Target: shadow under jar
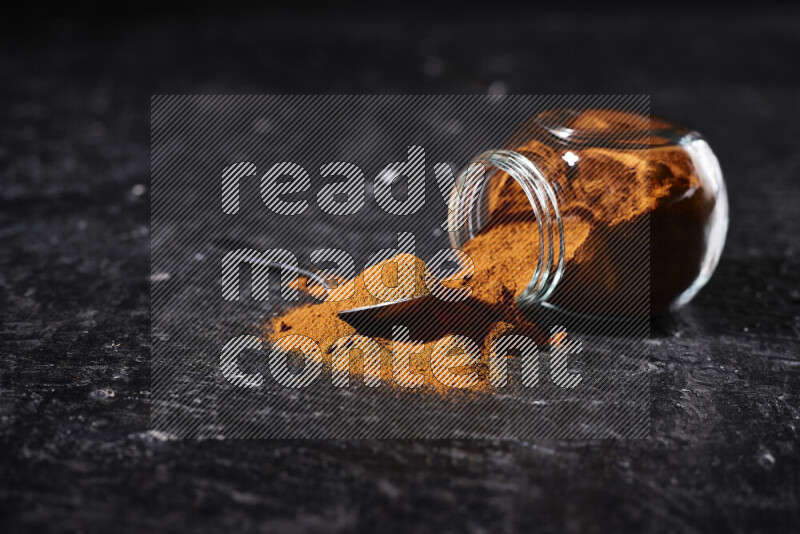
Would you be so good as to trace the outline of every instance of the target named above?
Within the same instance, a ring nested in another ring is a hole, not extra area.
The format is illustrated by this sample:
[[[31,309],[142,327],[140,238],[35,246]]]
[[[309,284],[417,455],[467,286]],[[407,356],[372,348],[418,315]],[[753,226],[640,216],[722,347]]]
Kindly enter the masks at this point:
[[[712,275],[723,249],[728,223],[728,204],[724,180],[716,157],[702,135],[667,120],[635,113],[609,110],[558,110],[541,113],[516,130],[502,149],[487,151],[475,158],[459,176],[450,199],[450,236],[452,245],[476,259],[471,250],[480,250],[482,266],[512,262],[510,268],[495,270],[493,282],[512,289],[521,304],[536,303],[566,311],[597,316],[627,316],[664,313],[689,302]],[[492,247],[474,247],[474,243],[490,241]]]

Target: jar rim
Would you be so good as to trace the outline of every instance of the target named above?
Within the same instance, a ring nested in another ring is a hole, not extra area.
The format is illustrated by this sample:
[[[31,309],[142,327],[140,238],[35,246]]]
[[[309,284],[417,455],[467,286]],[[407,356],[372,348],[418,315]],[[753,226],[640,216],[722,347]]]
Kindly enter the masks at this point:
[[[565,261],[565,244],[563,223],[556,195],[545,175],[529,158],[516,151],[500,149],[486,151],[475,158],[458,176],[451,194],[449,204],[448,229],[452,246],[459,249],[482,230],[489,222],[490,214],[488,210],[487,186],[498,172],[505,172],[515,180],[523,189],[534,213],[539,234],[539,249],[536,268],[529,283],[519,298],[543,303],[551,296],[563,276]]]

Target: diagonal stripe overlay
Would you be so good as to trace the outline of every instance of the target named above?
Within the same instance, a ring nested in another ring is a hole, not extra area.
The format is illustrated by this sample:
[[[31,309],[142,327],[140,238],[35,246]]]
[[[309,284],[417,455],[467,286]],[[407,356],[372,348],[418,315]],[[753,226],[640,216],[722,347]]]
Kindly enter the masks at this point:
[[[615,308],[641,312],[626,318],[564,312],[582,306],[580,293],[560,300],[557,308],[521,303],[520,310],[554,343],[538,343],[522,335],[509,335],[494,347],[484,390],[471,390],[472,375],[438,375],[450,386],[433,388],[417,379],[392,380],[392,369],[410,362],[418,348],[407,329],[392,330],[404,357],[386,364],[384,347],[366,335],[354,336],[326,355],[315,339],[282,338],[277,349],[267,339],[270,319],[294,307],[310,305],[331,294],[317,270],[335,262],[337,280],[349,279],[374,263],[404,251],[428,261],[450,245],[448,231],[450,191],[456,178],[479,153],[504,147],[523,123],[550,109],[601,110],[596,119],[612,121],[615,112],[643,115],[642,129],[649,129],[649,97],[644,95],[418,95],[414,96],[290,95],[156,95],[151,101],[152,428],[176,439],[401,438],[631,439],[649,437],[649,227],[646,218],[629,240],[609,246],[614,267],[634,274],[638,283],[615,294]],[[478,358],[485,334],[476,327],[488,319],[466,314],[457,318],[453,337],[434,351],[439,359],[467,365]],[[542,213],[533,229],[554,242],[552,254],[522,259],[545,280],[558,277],[558,219],[545,226]],[[320,293],[308,295],[294,284],[298,273],[309,273]],[[598,176],[615,176],[616,159],[597,159],[594,169]],[[401,282],[384,290],[386,299],[411,294]],[[356,352],[364,363],[354,367],[347,358]],[[544,191],[541,206],[552,206]],[[458,193],[483,195],[484,189]],[[450,372],[437,366],[432,375]]]

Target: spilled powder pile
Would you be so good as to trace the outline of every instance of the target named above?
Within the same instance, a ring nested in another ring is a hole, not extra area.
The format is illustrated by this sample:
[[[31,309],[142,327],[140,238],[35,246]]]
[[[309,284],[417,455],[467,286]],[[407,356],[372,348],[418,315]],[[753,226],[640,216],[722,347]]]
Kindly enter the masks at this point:
[[[453,369],[453,374],[473,377],[469,389],[480,390],[488,389],[488,350],[494,340],[505,334],[522,334],[541,346],[544,339],[539,329],[523,318],[515,306],[513,292],[502,286],[489,291],[491,272],[478,271],[490,261],[486,257],[483,264],[476,262],[476,274],[467,282],[473,289],[473,298],[457,303],[437,303],[438,307],[451,312],[435,317],[412,318],[402,325],[408,328],[411,342],[403,343],[380,337],[373,339],[381,347],[382,377],[386,383],[392,383],[391,350],[398,354],[412,354],[409,367],[394,367],[394,378],[398,381],[412,382],[413,378],[407,374],[425,376],[425,386],[441,392],[450,390],[434,377],[430,364],[431,353],[436,342],[449,335],[465,336],[477,344],[482,354],[480,363]],[[342,283],[328,294],[323,303],[298,306],[267,323],[267,336],[272,343],[286,335],[302,335],[312,339],[318,343],[326,365],[330,366],[332,355],[344,337],[359,334],[355,328],[338,317],[338,311],[382,303],[369,290],[365,281],[371,278],[381,278],[388,287],[394,287],[406,298],[427,295],[432,284],[443,283],[432,279],[423,261],[411,254],[400,254],[368,268],[353,279]],[[357,373],[363,364],[361,351],[353,350],[350,355],[355,362],[353,369]],[[443,282],[450,287],[462,286],[459,282]],[[307,280],[301,280],[298,285],[310,289]],[[420,351],[413,341],[424,343],[424,349]],[[480,291],[474,291],[481,283],[487,287]]]
[[[545,345],[545,337],[539,328],[524,317],[514,302],[529,283],[539,248],[537,227],[529,206],[527,210],[510,219],[503,217],[502,211],[489,227],[467,243],[463,250],[473,261],[474,273],[467,279],[454,277],[455,281],[437,281],[430,276],[424,261],[410,254],[400,254],[366,269],[351,280],[338,280],[338,286],[325,296],[325,290],[303,278],[296,280],[296,287],[324,301],[317,304],[306,304],[290,310],[266,324],[268,341],[274,342],[287,335],[303,335],[318,342],[326,366],[330,366],[332,355],[343,338],[360,333],[337,315],[339,311],[382,303],[368,289],[365,280],[381,278],[387,287],[395,287],[402,298],[420,297],[428,294],[433,284],[440,283],[455,290],[469,285],[472,297],[460,303],[438,303],[437,308],[445,310],[445,314],[434,317],[411,318],[404,326],[408,327],[411,341],[424,342],[424,351],[412,343],[395,342],[380,336],[373,339],[381,347],[382,377],[385,383],[392,383],[391,351],[397,354],[412,354],[409,367],[394,369],[395,379],[412,381],[413,377],[396,375],[401,372],[424,376],[427,388],[443,393],[450,390],[433,376],[430,362],[432,350],[436,342],[449,335],[463,336],[472,340],[481,350],[481,363],[450,371],[465,376],[472,374],[471,390],[489,391],[488,366],[489,351],[494,341],[506,334],[523,334],[541,347]],[[589,231],[589,225],[578,217],[565,218],[564,224],[574,238],[566,247],[566,256],[571,258]],[[353,371],[360,374],[362,351],[352,350]],[[520,188],[516,193],[524,195]]]

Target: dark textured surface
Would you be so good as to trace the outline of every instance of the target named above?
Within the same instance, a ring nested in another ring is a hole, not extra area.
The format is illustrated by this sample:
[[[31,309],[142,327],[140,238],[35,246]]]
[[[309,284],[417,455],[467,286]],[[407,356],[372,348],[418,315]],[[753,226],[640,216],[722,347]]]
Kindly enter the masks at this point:
[[[681,10],[660,14],[586,14],[531,13],[513,18],[456,15],[448,22],[424,22],[409,18],[250,16],[107,25],[54,25],[4,41],[0,61],[0,355],[0,524],[4,531],[185,531],[189,530],[499,532],[538,529],[546,531],[792,531],[800,526],[800,273],[799,227],[800,103],[793,65],[800,53],[800,12],[775,9],[722,15]],[[151,93],[212,92],[483,92],[500,82],[512,93],[652,93],[653,111],[691,124],[707,136],[722,162],[731,195],[731,229],[723,261],[709,285],[683,313],[653,323],[652,439],[626,442],[233,441],[166,442],[149,432],[149,198],[135,185],[148,183],[148,106]]]

